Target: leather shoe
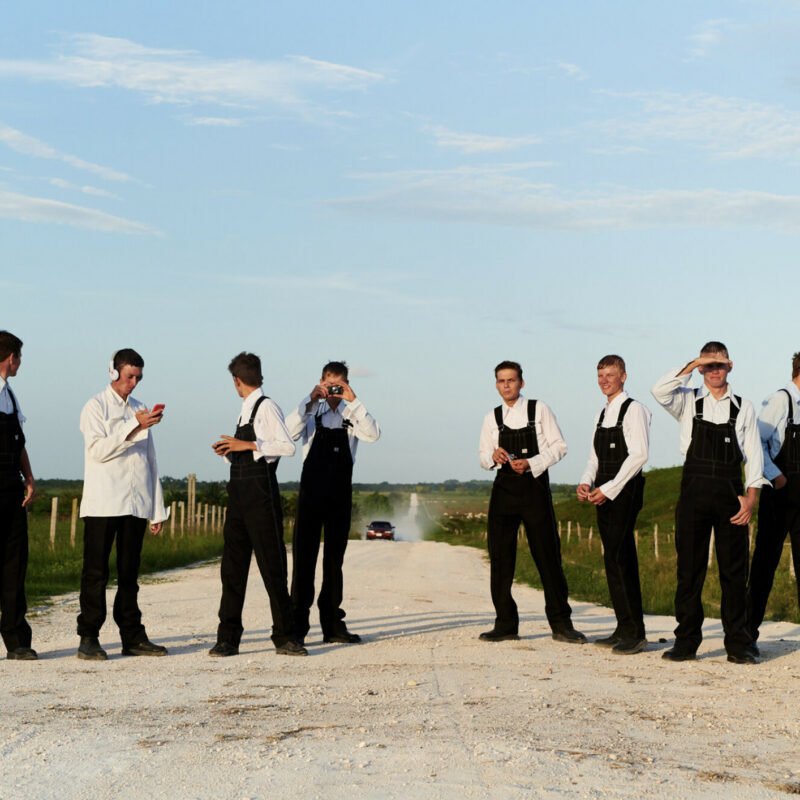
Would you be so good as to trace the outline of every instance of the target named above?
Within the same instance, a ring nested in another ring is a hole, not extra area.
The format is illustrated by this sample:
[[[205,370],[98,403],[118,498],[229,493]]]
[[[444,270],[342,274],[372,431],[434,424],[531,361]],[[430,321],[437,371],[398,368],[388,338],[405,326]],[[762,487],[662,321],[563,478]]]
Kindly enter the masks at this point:
[[[494,642],[514,640],[520,639],[518,633],[504,633],[498,632],[495,628],[489,631],[483,632],[479,635],[479,639],[483,641]]]
[[[238,655],[239,651],[238,647],[234,646],[230,643],[225,641],[218,642],[209,650],[208,655],[212,657],[225,657]]]
[[[736,664],[755,664],[759,663],[750,649],[737,652],[729,652],[727,656],[727,661]]]
[[[628,638],[620,640],[612,649],[612,652],[616,654],[626,655],[630,655],[638,653],[642,651],[646,648],[647,642],[646,638],[642,637],[643,638]]]
[[[344,631],[344,632],[323,636],[323,643],[333,643],[352,644],[361,642],[361,637],[357,634],[351,633],[348,631]]]
[[[552,633],[552,639],[559,642],[579,644],[587,643],[587,639],[585,635],[573,628],[567,628],[563,629],[555,630]]]
[[[123,645],[122,654],[128,656],[163,656],[167,655],[167,648],[153,643],[147,639],[128,645]]]
[[[681,649],[677,647],[666,650],[662,655],[662,659],[675,662],[681,662],[685,661],[696,660],[696,652],[688,650]]]
[[[756,641],[751,641],[746,647],[745,649],[750,652],[756,657],[760,657],[760,649]]]
[[[603,647],[608,648],[612,648],[623,640],[617,634],[613,634],[607,637],[599,638],[593,641],[594,644]]]
[[[107,652],[101,647],[97,637],[82,636],[80,639],[80,644],[76,654],[79,659],[88,660],[107,660]]]
[[[23,647],[21,646],[7,651],[7,660],[37,660],[38,658],[36,651],[28,647]]]
[[[276,646],[276,653],[280,655],[297,656],[307,656],[309,651],[295,640],[290,640],[282,644]]]

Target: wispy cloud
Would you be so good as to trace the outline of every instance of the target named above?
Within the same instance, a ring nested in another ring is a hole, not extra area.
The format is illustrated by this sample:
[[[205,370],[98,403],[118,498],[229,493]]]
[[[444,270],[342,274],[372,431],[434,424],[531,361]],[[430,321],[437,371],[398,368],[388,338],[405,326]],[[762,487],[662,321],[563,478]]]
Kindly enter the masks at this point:
[[[118,196],[106,190],[87,185],[79,186],[59,178],[51,178],[49,183],[54,186],[66,190],[77,191],[88,195],[119,200]]]
[[[50,159],[60,161],[80,170],[87,171],[107,180],[125,182],[134,180],[130,175],[109,168],[86,161],[76,156],[60,152],[42,141],[1,123],[0,124],[0,141],[16,152],[38,158]]]
[[[144,235],[162,235],[158,230],[146,224],[125,219],[92,209],[44,198],[29,196],[0,190],[0,217],[29,222],[63,224],[97,231]]]
[[[244,124],[244,120],[240,118],[214,117],[196,117],[189,119],[188,124],[195,126],[228,127],[239,127]]]
[[[688,60],[695,60],[703,58],[709,55],[710,51],[721,44],[726,33],[737,26],[728,18],[718,18],[704,21],[695,27],[694,32],[687,37],[689,51]]]
[[[49,61],[0,59],[0,78],[25,78],[37,81],[48,81],[82,87],[116,87],[140,93],[152,102],[185,104],[208,103],[226,106],[249,106],[267,103],[300,113],[307,112],[313,107],[308,96],[316,90],[364,90],[383,80],[383,75],[363,69],[314,59],[304,56],[288,56],[278,61],[260,61],[248,59],[214,59],[192,50],[155,49],[124,39],[88,34],[77,34],[66,38],[66,48]]]
[[[452,131],[442,126],[429,126],[425,129],[434,134],[438,146],[455,148],[465,154],[471,154],[510,151],[528,145],[541,143],[541,138],[534,136],[514,137],[492,136],[473,133],[463,133]]]
[[[562,71],[569,77],[579,80],[585,80],[588,78],[588,74],[580,67],[572,63],[560,61],[555,64],[556,68]]]

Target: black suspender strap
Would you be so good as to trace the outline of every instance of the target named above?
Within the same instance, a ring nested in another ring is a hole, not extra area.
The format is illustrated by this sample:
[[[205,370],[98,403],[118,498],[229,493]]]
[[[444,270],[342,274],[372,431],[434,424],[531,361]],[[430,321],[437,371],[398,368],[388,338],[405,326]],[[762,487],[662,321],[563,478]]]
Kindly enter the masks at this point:
[[[741,397],[737,395],[732,395],[731,397],[729,417],[728,423],[734,423],[738,417],[742,401]],[[694,390],[695,396],[695,416],[703,420],[703,408],[704,398],[698,395],[701,389],[697,388]],[[736,404],[733,401],[735,398]]]
[[[254,405],[249,422],[250,425],[253,425],[259,407],[262,402],[268,398],[262,395],[256,402]]]
[[[620,427],[628,409],[633,401],[630,397],[625,400],[620,409],[615,427]],[[597,424],[597,427],[601,427],[604,420],[606,407],[604,407],[601,411]]]
[[[535,427],[535,418],[537,399],[529,399],[527,402],[528,427]],[[505,427],[503,421],[502,404],[494,409],[494,415],[498,430],[502,430]]]
[[[786,394],[788,402],[788,424],[794,424],[793,415],[793,403],[792,398],[788,390],[784,389],[779,390]]]

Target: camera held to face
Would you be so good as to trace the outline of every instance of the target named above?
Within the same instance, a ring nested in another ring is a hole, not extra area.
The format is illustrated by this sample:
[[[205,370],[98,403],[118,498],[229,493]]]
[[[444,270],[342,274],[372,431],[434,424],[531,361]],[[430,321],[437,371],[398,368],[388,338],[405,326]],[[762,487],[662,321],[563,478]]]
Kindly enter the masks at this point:
[[[335,385],[327,387],[327,392],[329,396],[341,396],[343,393],[343,387],[340,385]]]

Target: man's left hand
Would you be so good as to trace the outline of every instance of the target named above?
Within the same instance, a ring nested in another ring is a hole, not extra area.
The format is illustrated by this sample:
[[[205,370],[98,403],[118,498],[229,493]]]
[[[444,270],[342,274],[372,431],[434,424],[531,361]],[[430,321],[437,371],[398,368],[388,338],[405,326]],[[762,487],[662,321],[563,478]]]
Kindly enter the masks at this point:
[[[738,496],[740,507],[739,512],[730,518],[730,522],[735,525],[747,525],[750,521],[755,503],[755,495],[751,496],[749,492],[747,496]]]
[[[509,462],[512,469],[518,474],[522,474],[530,469],[529,462],[525,459],[517,459]]]
[[[342,379],[342,380],[337,381],[337,385],[341,386],[343,390],[342,394],[340,396],[343,400],[349,403],[353,402],[356,398],[356,396],[348,383]]]
[[[587,499],[592,503],[597,506],[604,504],[608,499],[602,491],[598,487],[589,494]]]
[[[31,503],[34,498],[36,494],[34,484],[34,480],[31,476],[31,478],[25,481],[25,495],[22,502],[22,507],[26,507]]]
[[[150,532],[154,535],[158,535],[162,531],[163,527],[163,522],[156,523],[150,523]]]
[[[254,450],[255,442],[242,440],[228,435],[222,435],[220,439],[213,446],[214,451],[219,455],[226,455],[231,452]]]

